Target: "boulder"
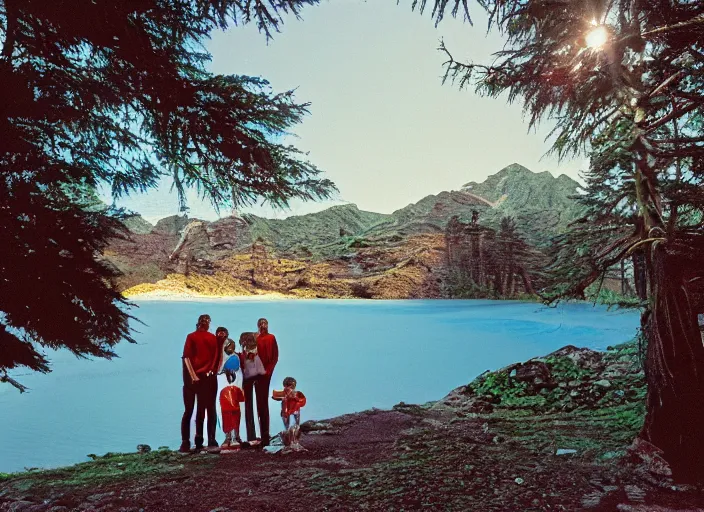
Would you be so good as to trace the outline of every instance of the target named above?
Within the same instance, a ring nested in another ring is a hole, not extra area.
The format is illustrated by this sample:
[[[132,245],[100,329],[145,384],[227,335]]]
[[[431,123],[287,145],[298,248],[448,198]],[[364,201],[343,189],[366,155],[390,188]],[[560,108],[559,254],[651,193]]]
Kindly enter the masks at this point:
[[[578,348],[571,345],[567,345],[548,355],[546,358],[557,357],[566,357],[571,359],[577,365],[585,369],[596,371],[601,370],[604,365],[603,360],[603,355],[596,351],[586,348]]]
[[[546,363],[539,361],[529,361],[527,362],[516,366],[514,378],[518,381],[522,382],[526,382],[533,386],[537,390],[544,388],[553,389],[551,388],[557,387],[557,383],[554,382],[549,368]]]

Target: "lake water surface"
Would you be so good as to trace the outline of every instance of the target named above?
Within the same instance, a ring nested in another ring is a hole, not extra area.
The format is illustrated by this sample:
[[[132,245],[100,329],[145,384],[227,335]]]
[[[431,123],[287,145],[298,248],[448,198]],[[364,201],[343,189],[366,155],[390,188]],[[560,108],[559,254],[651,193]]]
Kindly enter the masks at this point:
[[[30,467],[52,467],[84,461],[88,453],[103,454],[109,451],[134,451],[138,443],[178,448],[182,408],[181,355],[186,334],[192,331],[198,316],[205,312],[212,316],[211,330],[222,324],[236,341],[241,331],[255,331],[257,318],[266,316],[279,343],[280,357],[271,385],[279,389],[284,376],[294,376],[309,402],[302,411],[302,420],[327,418],[374,407],[389,408],[398,402],[419,403],[440,399],[455,387],[466,384],[481,372],[549,353],[567,344],[600,349],[632,339],[640,320],[636,311],[611,311],[588,304],[567,304],[554,308],[514,301],[425,300],[403,301],[317,300],[234,301],[216,300],[208,301],[141,301],[134,314],[147,325],[136,324],[138,344],[118,345],[119,360],[79,360],[66,351],[48,353],[55,371],[47,375],[19,372],[14,375],[31,390],[23,395],[7,385],[0,385],[0,472],[18,471]],[[281,428],[277,403],[270,400],[273,434]],[[219,429],[218,440],[225,438]]]

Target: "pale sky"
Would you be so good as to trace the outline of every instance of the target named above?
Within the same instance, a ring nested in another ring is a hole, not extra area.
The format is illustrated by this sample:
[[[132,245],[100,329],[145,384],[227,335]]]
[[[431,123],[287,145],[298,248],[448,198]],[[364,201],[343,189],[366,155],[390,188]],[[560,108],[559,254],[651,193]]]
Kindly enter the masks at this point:
[[[441,37],[456,58],[488,63],[492,52],[502,49],[502,40],[495,32],[486,37],[486,23],[476,3],[470,3],[476,16],[474,26],[447,17],[436,30],[428,12],[421,16],[410,9],[410,0],[373,0],[335,0],[302,10],[303,20],[287,17],[281,31],[269,44],[253,25],[216,32],[206,48],[214,55],[209,69],[218,74],[243,74],[267,78],[276,92],[295,88],[297,102],[311,102],[310,113],[294,130],[296,137],[287,141],[310,153],[308,157],[340,190],[338,199],[323,203],[294,202],[290,211],[275,211],[267,207],[253,207],[245,210],[263,216],[279,218],[318,211],[335,204],[354,203],[362,210],[390,213],[431,194],[458,189],[468,181],[480,181],[515,161],[536,172],[549,171],[556,176],[563,173],[578,180],[580,170],[586,170],[587,161],[583,158],[559,164],[555,158],[542,157],[550,146],[544,140],[552,125],[546,123],[530,134],[519,104],[507,105],[505,99],[481,98],[471,89],[461,91],[455,86],[441,83],[445,55],[436,50]],[[151,222],[179,212],[176,192],[170,193],[167,181],[157,190],[123,199],[117,203],[137,212]],[[189,216],[209,220],[218,218],[212,207],[193,192],[188,195]]]

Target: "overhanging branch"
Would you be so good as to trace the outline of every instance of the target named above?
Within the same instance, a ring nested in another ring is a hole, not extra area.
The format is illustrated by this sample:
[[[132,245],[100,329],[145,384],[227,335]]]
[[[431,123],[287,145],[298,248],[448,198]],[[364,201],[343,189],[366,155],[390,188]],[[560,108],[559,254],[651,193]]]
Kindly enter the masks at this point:
[[[695,109],[699,106],[697,103],[690,103],[684,107],[674,110],[653,123],[645,128],[644,131],[646,134],[651,132],[656,129],[672,120],[682,116],[691,111]]]
[[[28,388],[17,381],[8,376],[6,372],[2,372],[4,373],[0,376],[0,383],[8,383],[19,390],[22,393],[26,392]]]

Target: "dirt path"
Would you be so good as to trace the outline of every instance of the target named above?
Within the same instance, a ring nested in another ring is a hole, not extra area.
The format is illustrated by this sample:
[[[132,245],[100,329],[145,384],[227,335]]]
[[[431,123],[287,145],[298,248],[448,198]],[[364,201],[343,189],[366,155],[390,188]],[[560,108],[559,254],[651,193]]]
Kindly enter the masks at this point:
[[[169,451],[154,451],[148,454],[106,457],[95,462],[55,471],[35,472],[30,477],[10,479],[0,486],[0,510],[41,512],[46,511],[60,512],[66,510],[181,511],[240,510],[255,511],[347,509],[353,505],[347,500],[338,500],[318,493],[316,480],[324,475],[343,475],[368,468],[393,457],[395,443],[401,432],[417,423],[417,417],[397,411],[371,411],[355,415],[347,415],[321,425],[325,430],[309,432],[302,441],[308,451],[283,455],[265,453],[258,450],[244,450],[229,454],[196,454],[184,455]],[[152,468],[144,472],[132,467],[128,457],[141,459]],[[125,467],[125,474],[108,475],[108,466]]]

